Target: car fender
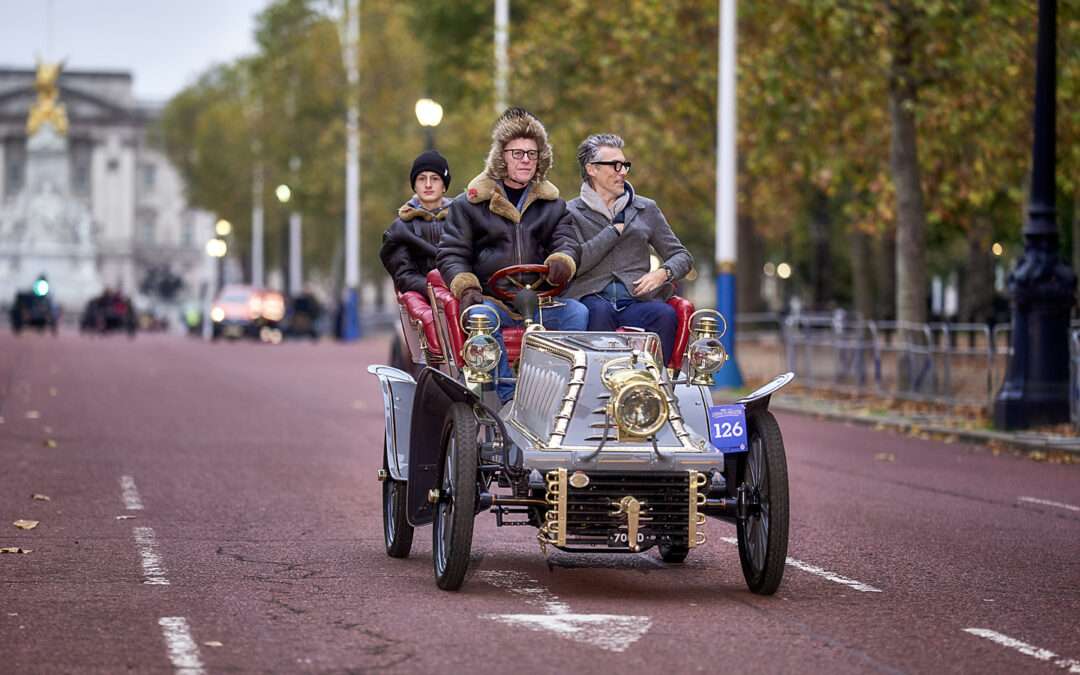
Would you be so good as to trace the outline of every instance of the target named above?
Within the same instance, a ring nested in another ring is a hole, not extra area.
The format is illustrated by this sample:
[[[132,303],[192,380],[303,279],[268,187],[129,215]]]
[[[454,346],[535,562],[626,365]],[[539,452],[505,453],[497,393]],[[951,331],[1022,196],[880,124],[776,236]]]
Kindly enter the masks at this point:
[[[447,412],[453,402],[461,402],[484,409],[489,417],[495,421],[501,437],[506,438],[505,430],[496,412],[484,405],[477,395],[456,380],[435,368],[425,367],[418,376],[413,405],[410,439],[410,460],[408,470],[407,513],[410,524],[415,526],[430,523],[433,518],[433,506],[428,500],[429,491],[437,486],[440,480],[444,457],[442,437]]]
[[[403,481],[407,479],[410,453],[410,434],[414,397],[417,384],[411,375],[399,369],[383,365],[369,365],[368,372],[378,377],[383,398],[385,422],[385,465],[394,480]]]
[[[795,375],[791,372],[787,372],[776,377],[772,380],[746,396],[737,400],[736,404],[742,404],[748,413],[752,412],[759,409],[767,410],[771,397],[774,393],[788,384],[794,379]]]

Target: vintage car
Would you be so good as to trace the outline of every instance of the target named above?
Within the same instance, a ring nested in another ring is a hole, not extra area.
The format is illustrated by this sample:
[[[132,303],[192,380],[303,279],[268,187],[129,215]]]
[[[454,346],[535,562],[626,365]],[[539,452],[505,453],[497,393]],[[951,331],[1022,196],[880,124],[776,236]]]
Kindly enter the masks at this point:
[[[671,298],[681,320],[672,362],[663,364],[658,336],[643,332],[555,332],[536,324],[503,329],[504,344],[516,371],[516,397],[502,406],[494,390],[494,373],[502,349],[494,336],[495,314],[472,308],[459,318],[457,302],[435,270],[429,276],[429,303],[438,344],[433,345],[417,312],[420,296],[400,299],[415,306],[402,312],[403,328],[422,367],[417,378],[400,369],[375,364],[368,368],[380,380],[385,410],[385,450],[379,476],[383,484],[384,539],[388,556],[407,557],[416,526],[432,523],[434,571],[438,587],[456,591],[466,579],[475,516],[493,511],[498,526],[534,526],[541,551],[627,553],[657,548],[663,561],[677,563],[706,541],[706,516],[734,523],[743,575],[751,592],[773,594],[782,580],[788,541],[788,490],[785,451],[780,430],[768,407],[771,395],[794,377],[788,373],[729,405],[714,405],[709,385],[728,356],[720,340],[727,326],[716,310],[696,311],[684,298]],[[499,291],[526,317],[551,302],[561,288],[537,289],[523,283],[517,292]],[[545,266],[527,265],[501,269],[494,278],[545,274]]]
[[[84,333],[91,333],[126,332],[130,337],[134,337],[137,329],[137,319],[135,309],[130,297],[119,291],[108,289],[88,301],[80,318],[80,331]]]
[[[281,323],[285,315],[285,301],[281,293],[245,285],[229,285],[224,287],[213,301],[210,316],[212,323],[212,338],[216,340],[221,339],[254,338],[265,342],[277,344],[282,341]]]
[[[34,281],[30,291],[17,291],[10,312],[10,323],[15,334],[19,334],[25,328],[34,328],[42,331],[49,330],[53,335],[57,335],[57,309],[53,304],[48,281],[44,277],[40,277]]]

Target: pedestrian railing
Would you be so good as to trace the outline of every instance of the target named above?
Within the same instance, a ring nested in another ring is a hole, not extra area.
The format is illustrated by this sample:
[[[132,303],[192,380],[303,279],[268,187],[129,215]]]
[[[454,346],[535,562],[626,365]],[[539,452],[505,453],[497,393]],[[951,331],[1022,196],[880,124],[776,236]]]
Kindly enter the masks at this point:
[[[1080,431],[1080,328],[1074,328],[1071,331],[1070,341],[1071,353],[1070,384],[1070,403],[1071,419],[1073,426]]]

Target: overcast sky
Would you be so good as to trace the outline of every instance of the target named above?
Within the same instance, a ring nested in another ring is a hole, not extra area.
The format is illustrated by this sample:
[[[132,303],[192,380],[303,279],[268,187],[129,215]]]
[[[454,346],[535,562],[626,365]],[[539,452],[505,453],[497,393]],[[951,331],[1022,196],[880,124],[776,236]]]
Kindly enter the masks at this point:
[[[32,68],[37,54],[51,61],[66,58],[66,68],[76,70],[96,69],[129,71],[133,74],[135,95],[138,100],[165,101],[193,80],[208,66],[254,52],[253,16],[267,4],[269,0],[0,0],[0,66]],[[52,29],[49,29],[50,4]]]

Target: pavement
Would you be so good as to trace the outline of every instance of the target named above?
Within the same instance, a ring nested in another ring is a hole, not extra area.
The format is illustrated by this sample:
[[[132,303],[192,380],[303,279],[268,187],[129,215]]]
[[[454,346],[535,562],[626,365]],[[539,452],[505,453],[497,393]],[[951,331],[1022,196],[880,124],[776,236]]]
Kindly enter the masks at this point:
[[[865,400],[836,400],[820,393],[807,392],[803,393],[780,393],[773,398],[770,408],[817,418],[870,426],[875,428],[892,429],[917,435],[931,435],[966,442],[1020,450],[1031,453],[1034,459],[1045,459],[1055,455],[1064,455],[1066,461],[1080,461],[1080,433],[1064,424],[1049,430],[1003,431],[985,428],[986,422],[970,415],[952,412],[904,412],[904,406]]]

